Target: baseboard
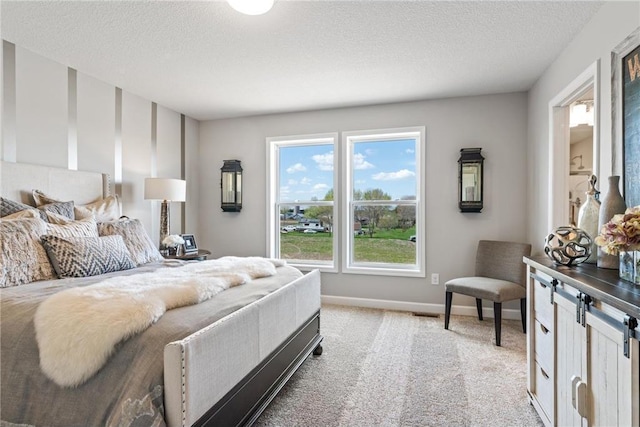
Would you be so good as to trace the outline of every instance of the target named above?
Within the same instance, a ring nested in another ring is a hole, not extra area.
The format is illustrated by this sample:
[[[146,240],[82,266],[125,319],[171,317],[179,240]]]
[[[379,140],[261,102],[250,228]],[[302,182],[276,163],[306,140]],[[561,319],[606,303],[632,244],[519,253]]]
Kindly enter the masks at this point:
[[[419,303],[402,301],[371,299],[323,295],[321,297],[322,303],[329,304],[342,305],[371,308],[412,312],[432,314],[444,314],[444,304]],[[477,311],[475,306],[468,306],[452,305],[452,314],[457,315],[472,316],[477,317]],[[521,320],[520,310],[508,309],[502,309],[502,319]],[[493,318],[493,307],[483,307],[483,317],[488,318]]]

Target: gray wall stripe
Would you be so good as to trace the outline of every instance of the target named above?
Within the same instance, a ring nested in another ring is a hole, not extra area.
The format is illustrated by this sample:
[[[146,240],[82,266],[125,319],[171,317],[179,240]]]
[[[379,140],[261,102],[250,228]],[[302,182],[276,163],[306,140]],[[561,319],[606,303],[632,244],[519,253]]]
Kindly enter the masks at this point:
[[[2,124],[2,160],[10,162],[17,162],[16,128],[16,56],[14,44],[3,40],[3,101]]]
[[[158,157],[157,152],[157,126],[158,128],[157,119],[157,103],[152,102],[151,107],[152,107],[151,112],[151,177],[157,177],[158,171],[158,166],[157,161]]]
[[[117,87],[115,89],[115,130],[114,153],[114,174],[115,194],[122,198],[122,167],[123,169],[122,147],[122,89]]]
[[[77,71],[69,66],[68,71],[68,169],[73,170],[78,170],[78,147],[77,124]]]
[[[180,164],[181,171],[180,172],[180,176],[182,180],[186,180],[186,118],[184,114],[181,114],[181,136],[180,141],[181,145]],[[181,204],[181,233],[185,233],[186,227],[186,202]]]

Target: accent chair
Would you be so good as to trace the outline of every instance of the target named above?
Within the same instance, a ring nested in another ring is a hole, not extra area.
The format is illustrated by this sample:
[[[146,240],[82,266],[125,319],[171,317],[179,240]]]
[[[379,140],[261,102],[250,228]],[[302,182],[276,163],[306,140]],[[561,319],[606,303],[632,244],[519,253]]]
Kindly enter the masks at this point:
[[[493,300],[494,310],[495,334],[496,345],[501,346],[501,332],[502,302],[520,299],[520,303],[523,332],[526,333],[526,268],[522,257],[531,255],[531,245],[523,243],[499,241],[480,240],[476,253],[475,276],[457,278],[447,281],[445,285],[446,296],[445,307],[445,329],[449,329],[449,324],[453,293],[458,293],[476,298],[476,304],[479,320],[483,321],[482,308],[482,299]]]

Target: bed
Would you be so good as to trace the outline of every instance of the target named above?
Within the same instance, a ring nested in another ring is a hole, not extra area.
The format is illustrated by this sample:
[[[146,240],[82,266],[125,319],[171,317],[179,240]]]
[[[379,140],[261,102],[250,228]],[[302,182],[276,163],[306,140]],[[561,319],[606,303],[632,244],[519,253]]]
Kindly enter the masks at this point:
[[[119,343],[112,354],[98,371],[76,387],[60,386],[44,374],[40,366],[35,327],[38,308],[57,295],[106,283],[126,283],[144,276],[199,275],[206,268],[213,268],[216,261],[190,262],[157,260],[131,269],[87,277],[43,280],[0,289],[0,360],[0,426],[47,425],[199,426],[204,425],[232,426],[252,424],[295,371],[311,353],[321,354],[320,315],[320,273],[316,270],[304,275],[295,268],[274,262],[274,274],[254,279],[245,284],[231,287],[202,302],[168,310],[148,328]],[[109,198],[111,184],[106,174],[68,170],[42,166],[1,162],[1,196],[33,206],[32,189],[39,189],[43,193],[86,206],[96,200]]]

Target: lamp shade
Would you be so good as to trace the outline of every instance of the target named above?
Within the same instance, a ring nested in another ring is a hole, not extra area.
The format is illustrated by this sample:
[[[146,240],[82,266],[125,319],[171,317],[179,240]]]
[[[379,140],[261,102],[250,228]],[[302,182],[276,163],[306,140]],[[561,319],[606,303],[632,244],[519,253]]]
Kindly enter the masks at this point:
[[[144,194],[144,198],[148,200],[163,200],[181,202],[186,201],[186,181],[178,179],[162,178],[146,178],[145,181]]]

